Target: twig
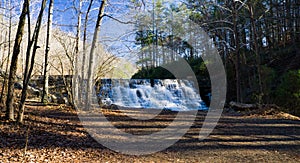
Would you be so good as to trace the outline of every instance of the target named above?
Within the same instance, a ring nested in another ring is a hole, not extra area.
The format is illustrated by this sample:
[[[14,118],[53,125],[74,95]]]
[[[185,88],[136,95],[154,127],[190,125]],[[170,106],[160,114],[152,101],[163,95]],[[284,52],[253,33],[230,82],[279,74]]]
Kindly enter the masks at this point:
[[[29,127],[30,129],[29,125],[27,128],[26,135],[26,140],[24,150],[24,157],[26,155],[27,147],[28,147],[29,133]]]

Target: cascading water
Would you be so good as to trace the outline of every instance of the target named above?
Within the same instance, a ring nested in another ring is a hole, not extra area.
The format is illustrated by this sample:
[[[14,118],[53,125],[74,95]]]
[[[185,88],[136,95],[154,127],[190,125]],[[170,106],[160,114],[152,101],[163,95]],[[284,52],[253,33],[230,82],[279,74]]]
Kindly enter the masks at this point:
[[[101,85],[98,96],[99,96],[103,104],[109,105],[114,104],[120,106],[135,108],[146,108],[169,109],[179,111],[187,111],[193,109],[202,110],[206,110],[208,109],[205,105],[200,96],[195,89],[192,82],[187,80],[182,80],[164,79],[166,80],[155,79],[151,81],[148,79],[132,79],[128,80],[124,79],[101,79]]]

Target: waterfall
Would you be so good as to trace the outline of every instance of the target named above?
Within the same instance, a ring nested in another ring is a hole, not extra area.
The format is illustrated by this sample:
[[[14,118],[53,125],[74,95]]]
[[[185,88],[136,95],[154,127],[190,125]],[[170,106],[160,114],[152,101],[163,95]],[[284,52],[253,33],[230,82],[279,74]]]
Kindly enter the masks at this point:
[[[120,106],[135,108],[146,108],[169,109],[179,111],[187,111],[193,109],[202,110],[206,110],[208,109],[205,105],[200,96],[197,92],[192,81],[187,80],[163,79],[165,80],[156,79],[152,80],[148,79],[102,79],[100,88],[98,96],[101,100],[103,104],[109,105],[114,104]]]

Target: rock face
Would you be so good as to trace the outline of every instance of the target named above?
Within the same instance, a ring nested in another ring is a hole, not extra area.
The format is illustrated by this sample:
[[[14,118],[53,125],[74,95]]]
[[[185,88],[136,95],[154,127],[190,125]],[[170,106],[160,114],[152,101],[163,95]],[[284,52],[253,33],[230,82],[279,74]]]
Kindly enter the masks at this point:
[[[32,87],[28,87],[28,93],[29,93],[38,97],[41,95],[42,90]]]
[[[65,92],[65,88],[63,80],[64,79],[60,76],[56,76],[54,77],[50,77],[51,81],[50,79],[49,88],[50,88],[48,98],[48,102],[56,103],[61,104],[68,104],[67,93],[63,93]],[[28,86],[27,92],[30,98],[40,97],[42,94],[42,89],[43,85],[41,84],[42,82],[42,78],[40,77],[33,77],[33,78]],[[20,81],[14,84],[15,89],[22,90],[23,86],[23,83]],[[68,78],[69,79],[70,79],[69,75]]]
[[[49,77],[49,87],[48,102],[62,104],[69,104],[67,96],[68,96],[68,94],[65,86],[65,82],[69,83],[67,84],[71,84],[71,82],[72,76],[68,75],[64,76],[60,75],[52,75],[50,76]],[[43,87],[42,82],[43,84],[43,76],[34,76],[31,80],[33,85],[37,88],[41,88]],[[42,88],[40,92],[40,95],[42,95]]]
[[[49,102],[61,104],[68,104],[68,100],[67,97],[65,97],[58,93],[54,94],[50,94],[49,97]]]
[[[42,90],[38,88],[36,88],[32,86],[28,85],[27,92],[28,94],[34,96],[39,97],[41,94]],[[21,82],[17,82],[14,84],[14,88],[19,90],[23,89],[23,83]]]
[[[17,81],[14,85],[14,88],[17,89],[21,90],[23,88],[23,84],[18,82]]]
[[[71,82],[71,80],[72,76],[68,75],[64,76],[60,75],[52,75],[54,76],[49,76],[49,97],[48,101],[51,102],[61,104],[68,104],[67,93],[63,93],[66,92],[65,87],[64,78],[66,82]],[[42,82],[43,76],[33,76],[31,79],[27,89],[27,93],[30,99],[31,98],[40,97],[42,94],[42,89],[43,87]],[[23,88],[22,76],[17,76],[17,81],[14,85],[14,88],[18,90],[22,90]],[[2,78],[6,78],[9,76],[1,68],[0,70],[0,75]]]

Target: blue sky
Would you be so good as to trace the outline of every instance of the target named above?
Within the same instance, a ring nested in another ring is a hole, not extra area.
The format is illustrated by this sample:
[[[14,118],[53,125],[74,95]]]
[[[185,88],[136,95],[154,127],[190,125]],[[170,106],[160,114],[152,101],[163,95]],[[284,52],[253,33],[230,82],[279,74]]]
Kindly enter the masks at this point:
[[[138,49],[134,42],[135,37],[134,24],[123,24],[111,19],[106,17],[102,22],[99,41],[104,45],[109,52],[117,56],[126,56],[134,61],[134,54]],[[54,26],[68,32],[76,33],[77,16],[77,12],[73,6],[78,6],[78,0],[68,0],[70,1],[62,0],[54,0]],[[130,21],[134,21],[134,15],[139,13],[144,12],[144,7],[137,9],[133,9],[132,3],[128,0],[128,1],[113,0],[109,0],[106,8],[105,13],[118,19],[125,22]],[[91,40],[94,31],[96,18],[97,18],[98,10],[101,0],[95,0],[90,15],[90,20],[88,28],[89,34],[88,39]],[[152,10],[152,0],[145,0],[146,4],[146,10]],[[82,10],[85,12],[88,6],[89,0],[83,3]]]
[[[135,44],[132,42],[128,44],[123,40],[129,40],[134,41],[133,31],[134,25],[132,24],[123,24],[111,19],[106,17],[102,22],[100,36],[99,40],[106,48],[111,53],[117,56],[122,56],[127,55],[132,52],[126,47],[134,47]],[[77,1],[74,5],[73,1],[55,0],[54,7],[55,9],[53,19],[54,17],[54,26],[68,32],[76,33],[77,13],[73,6],[79,6]],[[106,8],[105,13],[118,19],[122,21],[132,21],[132,18],[128,17],[128,14],[130,10],[129,5],[129,1],[125,3],[124,1],[114,0],[109,0]],[[93,0],[95,1],[92,7],[92,10],[90,14],[90,20],[88,28],[88,39],[91,40],[94,30],[97,17],[100,0]],[[87,9],[89,1],[84,3],[83,2],[82,10],[85,12]],[[85,16],[83,13],[83,20]],[[81,21],[84,23],[84,20]]]

